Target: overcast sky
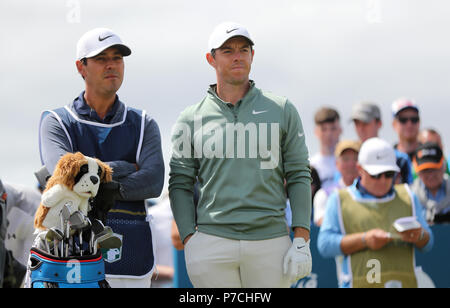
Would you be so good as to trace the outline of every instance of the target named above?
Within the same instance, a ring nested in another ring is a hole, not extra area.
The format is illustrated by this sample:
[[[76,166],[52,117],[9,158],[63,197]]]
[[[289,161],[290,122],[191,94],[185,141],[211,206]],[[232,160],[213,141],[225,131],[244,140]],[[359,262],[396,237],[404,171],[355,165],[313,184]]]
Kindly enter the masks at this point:
[[[376,101],[382,109],[384,125],[380,135],[393,144],[397,139],[391,128],[392,117],[389,105],[398,97],[411,97],[421,106],[422,126],[436,127],[444,136],[444,143],[450,147],[449,127],[450,101],[450,47],[448,31],[450,27],[450,2],[445,0],[228,0],[159,0],[145,1],[101,0],[0,0],[0,96],[2,115],[0,123],[1,141],[0,177],[4,180],[32,186],[37,185],[33,174],[40,166],[38,143],[38,128],[41,111],[66,105],[83,91],[84,84],[75,67],[76,42],[83,33],[95,27],[107,27],[117,32],[134,53],[125,59],[125,80],[119,92],[120,99],[129,105],[145,110],[156,119],[161,129],[167,171],[169,162],[170,130],[183,108],[202,100],[210,83],[215,83],[215,73],[205,60],[208,38],[214,26],[223,21],[234,21],[247,25],[255,43],[255,55],[251,76],[258,87],[287,97],[296,105],[302,118],[311,155],[318,151],[318,144],[313,133],[313,114],[322,105],[334,106],[341,113],[344,130],[343,138],[355,138],[353,127],[348,121],[352,104],[364,100]]]

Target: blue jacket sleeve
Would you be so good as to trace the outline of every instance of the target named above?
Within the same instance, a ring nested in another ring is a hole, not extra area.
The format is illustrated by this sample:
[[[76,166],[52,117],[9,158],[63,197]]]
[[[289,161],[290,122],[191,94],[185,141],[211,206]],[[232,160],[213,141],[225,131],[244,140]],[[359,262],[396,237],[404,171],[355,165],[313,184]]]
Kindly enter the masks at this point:
[[[40,149],[41,161],[43,165],[45,165],[50,174],[52,174],[60,157],[68,152],[72,152],[72,150],[70,142],[60,123],[58,121],[53,115],[47,113],[43,113],[40,128],[40,143],[39,145]]]
[[[339,217],[339,197],[337,192],[332,193],[327,202],[325,215],[320,229],[317,243],[319,252],[323,257],[328,258],[332,258],[339,255],[343,255],[340,245],[344,235],[341,230],[340,226]]]
[[[121,185],[121,194],[124,200],[140,200],[159,197],[163,188],[165,171],[162,151],[160,131],[156,121],[146,116],[143,142],[139,160],[137,163],[139,169],[128,175],[118,179],[118,180]]]

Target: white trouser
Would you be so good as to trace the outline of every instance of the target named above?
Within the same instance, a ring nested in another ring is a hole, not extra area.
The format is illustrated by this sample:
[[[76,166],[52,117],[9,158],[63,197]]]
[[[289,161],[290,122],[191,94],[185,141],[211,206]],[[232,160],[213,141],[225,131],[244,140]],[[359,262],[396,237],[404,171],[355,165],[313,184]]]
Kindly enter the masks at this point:
[[[283,275],[283,259],[292,243],[288,235],[272,239],[255,241],[235,240],[209,235],[204,233],[196,232],[190,239],[185,247],[185,255],[187,271],[191,281],[196,288],[260,288],[264,287],[273,288],[290,287],[290,283],[287,276]]]
[[[143,278],[118,278],[106,277],[106,279],[109,284],[111,288],[150,288],[151,286],[151,280],[152,274],[148,275]]]

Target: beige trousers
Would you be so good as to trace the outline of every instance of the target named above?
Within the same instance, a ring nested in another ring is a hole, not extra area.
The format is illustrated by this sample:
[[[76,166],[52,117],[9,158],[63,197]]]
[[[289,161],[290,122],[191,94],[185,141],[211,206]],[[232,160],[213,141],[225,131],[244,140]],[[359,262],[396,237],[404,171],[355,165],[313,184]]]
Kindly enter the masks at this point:
[[[267,240],[252,241],[236,240],[228,239],[198,232],[196,232],[190,239],[185,247],[185,255],[187,271],[191,281],[195,288],[286,288],[291,287],[287,276],[283,275],[283,259],[292,243],[289,237],[285,236]]]
[[[151,286],[151,279],[152,275],[151,274],[141,278],[117,278],[107,277],[106,279],[109,284],[111,288],[150,288]]]

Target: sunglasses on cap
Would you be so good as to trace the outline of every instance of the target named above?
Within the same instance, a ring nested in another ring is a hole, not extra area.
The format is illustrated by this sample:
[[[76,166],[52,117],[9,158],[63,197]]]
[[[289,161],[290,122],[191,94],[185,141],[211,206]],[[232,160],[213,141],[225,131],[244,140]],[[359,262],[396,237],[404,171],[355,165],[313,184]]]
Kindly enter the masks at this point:
[[[396,174],[396,172],[394,171],[386,171],[388,172],[384,172],[376,175],[370,175],[372,179],[379,179],[383,176],[388,179],[393,179]]]
[[[420,120],[421,119],[417,116],[415,117],[399,117],[397,118],[398,120],[401,124],[405,124],[409,121],[410,121],[414,124],[417,124]]]

